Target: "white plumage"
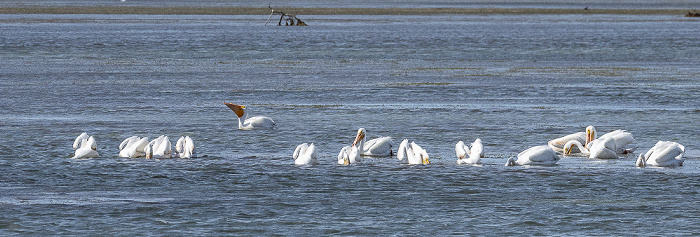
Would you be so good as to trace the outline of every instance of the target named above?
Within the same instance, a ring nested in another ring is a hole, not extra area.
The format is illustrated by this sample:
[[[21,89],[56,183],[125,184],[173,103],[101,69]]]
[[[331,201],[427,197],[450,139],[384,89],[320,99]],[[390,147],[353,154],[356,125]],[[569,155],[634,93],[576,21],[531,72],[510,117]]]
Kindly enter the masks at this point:
[[[669,167],[678,166],[682,166],[684,161],[685,147],[679,143],[668,141],[658,141],[651,149],[644,154],[640,154],[635,165],[641,167],[648,166]]]
[[[517,155],[517,160],[512,159],[514,158],[509,158],[506,163],[506,166],[525,165],[553,165],[561,159],[552,148],[547,145],[543,145],[530,148],[522,152]]]
[[[422,148],[414,142],[409,143],[407,139],[404,139],[399,146],[397,154],[397,158],[402,161],[406,159],[408,164],[430,164],[428,153]]]
[[[318,163],[318,154],[315,146],[312,142],[310,145],[306,143],[304,143],[297,146],[293,154],[294,163],[297,165],[301,165],[316,164]]]

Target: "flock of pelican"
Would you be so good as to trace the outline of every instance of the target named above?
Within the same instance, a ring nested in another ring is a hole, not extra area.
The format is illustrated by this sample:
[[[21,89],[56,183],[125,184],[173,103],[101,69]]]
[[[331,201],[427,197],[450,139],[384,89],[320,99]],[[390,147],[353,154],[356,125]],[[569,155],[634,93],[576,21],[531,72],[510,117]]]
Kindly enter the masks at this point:
[[[599,137],[594,126],[588,126],[585,131],[575,133],[551,140],[548,144],[532,147],[523,151],[507,160],[505,166],[526,165],[555,165],[561,158],[560,153],[564,156],[583,156],[594,159],[617,159],[619,154],[628,154],[634,152],[636,141],[631,133],[621,130],[615,130]],[[177,141],[175,155],[172,154],[171,144],[167,136],[163,135],[149,142],[147,137],[142,138],[135,136],[125,139],[119,146],[119,156],[130,158],[144,157],[149,158],[189,158],[194,157],[194,143],[189,136],[180,137]],[[367,134],[365,128],[359,128],[352,144],[341,149],[337,159],[338,164],[345,165],[361,162],[363,156],[382,157],[392,157],[394,144],[392,137],[383,137],[367,140]],[[685,150],[684,146],[678,143],[669,141],[659,141],[647,152],[639,155],[635,165],[641,167],[647,166],[670,167],[683,165]],[[240,130],[267,129],[273,128],[276,124],[271,118],[264,116],[249,117],[245,106],[224,102],[237,116]],[[399,160],[408,164],[430,164],[428,152],[413,141],[409,143],[408,139],[404,139],[399,145],[396,155]],[[455,146],[455,152],[457,159],[457,164],[481,164],[480,159],[484,157],[484,145],[478,137],[469,147],[461,140]],[[93,137],[84,133],[77,137],[74,143],[75,154],[74,158],[90,158],[99,156],[96,150],[96,143]],[[318,164],[318,153],[315,144],[304,143],[297,146],[293,153],[294,164],[301,165]]]
[[[150,141],[148,137],[143,137],[133,136],[125,139],[119,146],[119,157],[130,158],[137,158],[144,157],[148,159],[157,158],[155,159],[168,158],[190,158],[195,157],[194,141],[188,136],[181,136],[176,143],[175,155],[173,154],[171,142],[167,136],[162,135],[157,138]],[[94,137],[90,136],[86,133],[83,133],[75,139],[73,147],[75,151],[74,159],[93,158],[99,157],[96,144]]]

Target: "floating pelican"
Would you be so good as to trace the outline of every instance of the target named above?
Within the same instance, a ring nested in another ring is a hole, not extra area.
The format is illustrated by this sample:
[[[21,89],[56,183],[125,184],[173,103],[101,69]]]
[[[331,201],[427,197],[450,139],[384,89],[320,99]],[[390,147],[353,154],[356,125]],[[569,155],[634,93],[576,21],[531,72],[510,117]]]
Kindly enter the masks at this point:
[[[644,154],[640,154],[636,162],[636,166],[641,167],[648,166],[646,165],[652,166],[667,167],[682,166],[684,161],[684,157],[685,150],[684,146],[678,143],[669,141],[658,141],[651,149]]]
[[[567,156],[573,153],[577,153],[576,150],[581,154],[590,158],[601,159],[616,159],[618,158],[615,146],[616,146],[615,140],[609,137],[596,140],[590,144],[590,150],[584,147],[580,142],[576,140],[572,140],[566,143],[564,147],[564,155]]]
[[[348,165],[354,163],[363,161],[362,160],[359,150],[358,150],[357,146],[346,146],[341,149],[341,150],[338,156],[338,164],[344,165]]]
[[[577,133],[571,134],[558,138],[549,141],[548,144],[555,152],[564,152],[565,143],[566,144],[570,141],[577,141],[580,143],[585,143],[586,141],[586,132],[579,132]],[[580,151],[574,150],[573,153],[576,153]]]
[[[594,126],[588,126],[586,129],[586,140],[585,147],[589,149],[592,153],[592,144],[596,142],[596,140],[602,141],[606,138],[610,138],[614,140],[615,144],[615,149],[613,150],[617,153],[624,154],[633,152],[636,148],[630,148],[631,144],[636,143],[636,141],[633,137],[632,134],[623,130],[616,130],[608,133],[598,138],[596,130]]]
[[[177,140],[176,145],[176,157],[183,158],[190,158],[194,157],[195,153],[195,148],[193,140],[188,136],[182,136]]]
[[[309,146],[306,142],[297,146],[293,154],[294,164],[299,165],[318,164],[318,154],[314,144],[312,142]]]
[[[366,133],[365,128],[358,129],[356,137],[353,143],[353,146],[357,145],[361,155],[366,156],[392,156],[393,154],[392,150],[394,143],[391,137],[382,137],[366,141]]]
[[[481,141],[478,137],[471,145],[471,149],[466,145],[465,145],[463,141],[459,141],[455,146],[455,151],[458,159],[456,164],[480,164],[480,158],[483,158],[483,146]],[[469,158],[465,157],[469,156]]]
[[[404,139],[399,146],[397,154],[397,158],[402,161],[406,158],[408,164],[430,164],[428,153],[418,145],[413,142],[409,144],[407,139]]]
[[[163,135],[155,139],[148,143],[149,144],[145,147],[146,159],[157,158],[171,158],[172,149],[171,144],[167,136]]]
[[[522,152],[517,155],[517,160],[513,160],[513,158],[509,158],[506,163],[506,166],[525,165],[553,165],[561,159],[554,150],[548,145],[543,145],[530,148]]]
[[[119,153],[119,157],[132,158],[136,158],[140,157],[145,156],[145,147],[149,142],[147,137],[140,138],[137,136],[133,136],[126,139],[121,143],[119,147],[120,151]]]
[[[248,118],[248,114],[245,106],[231,103],[224,102],[224,104],[230,108],[238,117],[239,125],[239,130],[267,129],[271,129],[276,125],[274,121],[270,118],[265,116],[256,116]]]
[[[87,158],[94,158],[99,157],[97,150],[95,138],[86,134],[88,133],[83,133],[78,136],[74,142],[73,147],[75,151],[74,159]]]

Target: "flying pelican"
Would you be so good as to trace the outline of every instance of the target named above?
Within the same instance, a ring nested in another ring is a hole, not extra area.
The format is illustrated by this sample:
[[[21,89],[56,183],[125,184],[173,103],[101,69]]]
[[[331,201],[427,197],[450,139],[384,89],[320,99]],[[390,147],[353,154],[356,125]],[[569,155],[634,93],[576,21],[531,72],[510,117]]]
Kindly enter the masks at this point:
[[[74,142],[73,148],[76,149],[75,152],[74,159],[87,158],[94,158],[99,157],[97,150],[95,138],[86,134],[88,133],[83,133],[78,136]]]
[[[457,164],[480,164],[480,158],[483,158],[483,146],[481,141],[478,137],[471,145],[471,149],[466,145],[465,145],[463,141],[459,141],[455,146],[455,151],[458,159]],[[469,156],[469,158],[465,157]]]
[[[405,157],[408,164],[430,164],[429,157],[426,151],[416,144],[414,142],[408,143],[408,139],[404,139],[399,146],[397,154],[397,158],[402,162]]]
[[[146,159],[157,158],[171,158],[172,150],[171,143],[166,135],[162,135],[157,138],[148,143],[149,144],[145,147]]]
[[[145,156],[145,148],[148,143],[148,137],[140,138],[137,136],[134,136],[127,138],[121,143],[119,147],[120,151],[119,153],[119,157],[132,158],[136,158],[140,157]]]
[[[276,125],[274,121],[270,118],[265,116],[256,116],[248,118],[248,114],[245,106],[231,103],[224,102],[224,104],[230,108],[238,117],[239,125],[239,130],[267,129],[272,129]]]
[[[554,165],[560,158],[552,148],[547,145],[542,145],[530,148],[522,152],[517,155],[517,160],[513,160],[512,157],[507,160],[506,166],[525,165]]]
[[[365,128],[359,128],[355,139],[353,143],[353,146],[357,145],[361,156],[392,156],[393,152],[392,150],[394,143],[391,137],[383,137],[372,139],[366,142],[366,133]]]
[[[306,142],[297,146],[293,154],[294,164],[299,165],[318,164],[318,154],[314,144],[312,142],[309,146]]]
[[[589,158],[602,159],[617,159],[616,145],[614,139],[608,137],[606,138],[598,139],[590,145],[590,149],[584,147],[580,142],[576,140],[572,140],[566,143],[564,147],[564,155],[567,156],[573,153],[578,153],[574,151],[577,150],[579,151],[577,152]]]
[[[177,140],[176,145],[176,150],[175,148],[176,153],[175,157],[184,158],[190,158],[194,157],[195,153],[195,148],[193,140],[188,136],[182,136]]]
[[[594,126],[588,126],[586,129],[586,140],[585,147],[592,151],[591,145],[597,140],[601,141],[606,138],[610,138],[614,140],[615,144],[615,153],[625,154],[633,152],[637,148],[630,148],[631,144],[636,143],[636,141],[633,137],[632,134],[623,130],[616,130],[603,135],[601,137],[597,137],[597,133]]]
[[[658,141],[651,149],[644,154],[640,154],[636,162],[636,166],[641,167],[648,166],[646,165],[652,166],[667,167],[682,166],[684,161],[684,157],[685,150],[684,146],[678,143],[669,141]]]
[[[346,146],[341,149],[341,150],[338,156],[338,164],[344,165],[348,165],[354,163],[363,161],[362,160],[359,150],[358,150],[357,146]]]
[[[572,134],[571,134],[551,140],[547,144],[556,152],[563,152],[565,144],[570,141],[579,141],[579,143],[585,143],[586,139],[586,132],[580,132]]]

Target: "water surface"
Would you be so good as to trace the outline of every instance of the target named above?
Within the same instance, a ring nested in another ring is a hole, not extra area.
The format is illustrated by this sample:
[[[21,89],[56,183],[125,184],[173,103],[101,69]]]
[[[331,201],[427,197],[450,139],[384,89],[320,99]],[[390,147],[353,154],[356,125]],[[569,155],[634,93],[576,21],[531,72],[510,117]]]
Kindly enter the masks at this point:
[[[681,16],[549,15],[505,16],[306,16],[309,27],[264,26],[267,16],[4,15],[0,17],[0,54],[4,62],[0,66],[0,125],[4,135],[1,143],[0,174],[0,233],[7,235],[92,235],[114,233],[145,235],[229,234],[244,235],[314,235],[440,234],[511,235],[515,234],[622,235],[633,232],[654,235],[698,233],[692,225],[698,222],[697,200],[700,169],[697,128],[700,115],[698,20]],[[602,133],[624,128],[637,138],[638,153],[610,161],[568,156],[552,167],[504,167],[505,160],[528,148],[583,129],[592,124]],[[351,142],[359,126],[367,129],[370,138],[381,136],[414,140],[431,154],[431,165],[405,166],[394,158],[371,158],[362,163],[344,167],[336,164],[337,151]],[[156,160],[118,158],[118,144],[131,135],[155,137],[165,133],[173,142],[181,135],[189,135],[195,140],[200,158]],[[683,167],[668,169],[634,167],[635,156],[660,140],[676,141],[686,146],[688,159]],[[279,125],[272,131],[241,131],[224,101],[247,105],[251,115],[268,115]],[[456,166],[454,143],[482,138],[487,152],[482,166]],[[72,160],[72,140],[83,131],[96,137],[101,158]],[[295,145],[311,141],[319,147],[321,165],[296,167],[290,158]]]

